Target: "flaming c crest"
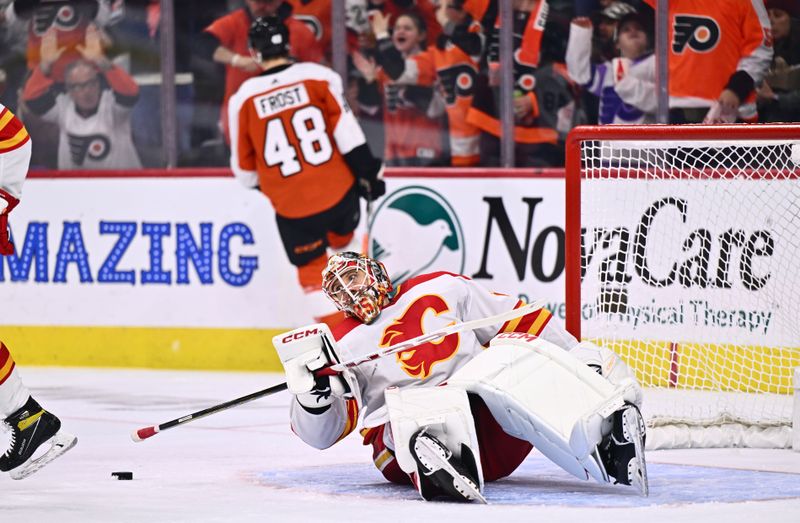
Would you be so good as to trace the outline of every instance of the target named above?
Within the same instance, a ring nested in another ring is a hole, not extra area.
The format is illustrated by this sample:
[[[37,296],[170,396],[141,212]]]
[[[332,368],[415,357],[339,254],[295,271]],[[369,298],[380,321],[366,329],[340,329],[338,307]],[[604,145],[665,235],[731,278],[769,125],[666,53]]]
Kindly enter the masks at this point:
[[[422,326],[424,317],[431,310],[435,316],[448,311],[449,307],[442,297],[435,295],[425,295],[413,302],[400,317],[396,319],[384,330],[381,339],[380,347],[387,347],[416,337],[424,334]],[[455,333],[435,341],[426,343],[400,352],[396,354],[397,361],[403,370],[413,378],[426,379],[431,373],[433,365],[451,358],[458,351],[460,340],[459,334]]]

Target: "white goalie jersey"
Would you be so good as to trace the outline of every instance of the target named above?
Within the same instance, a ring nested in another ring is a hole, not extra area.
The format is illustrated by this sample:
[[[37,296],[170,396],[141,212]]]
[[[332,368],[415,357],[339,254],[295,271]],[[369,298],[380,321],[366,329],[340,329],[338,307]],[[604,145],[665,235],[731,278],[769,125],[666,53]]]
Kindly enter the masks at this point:
[[[378,427],[389,421],[383,392],[390,387],[406,388],[439,386],[488,346],[490,340],[499,332],[522,332],[536,335],[565,349],[577,346],[577,341],[556,322],[551,322],[551,313],[544,308],[505,323],[470,331],[462,331],[359,366],[352,370],[348,380],[353,390],[354,400],[339,399],[324,413],[312,413],[294,401],[291,408],[292,429],[305,441],[316,448],[327,448],[355,428],[357,416],[364,428]],[[416,277],[400,285],[390,305],[385,307],[376,321],[368,326],[350,318],[338,326],[333,333],[338,343],[337,352],[341,361],[358,358],[452,324],[485,318],[522,306],[523,302],[511,296],[491,292],[467,277],[444,272],[437,272]]]

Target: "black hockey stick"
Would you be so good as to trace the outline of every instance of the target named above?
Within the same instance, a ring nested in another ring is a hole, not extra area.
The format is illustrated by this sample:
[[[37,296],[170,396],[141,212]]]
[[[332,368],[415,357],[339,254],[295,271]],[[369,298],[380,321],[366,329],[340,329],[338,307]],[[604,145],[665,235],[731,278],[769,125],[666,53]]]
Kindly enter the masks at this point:
[[[248,402],[256,399],[283,391],[287,389],[286,382],[216,405],[181,417],[161,424],[142,428],[132,432],[131,437],[135,442],[140,442],[155,435],[160,432],[216,413]]]

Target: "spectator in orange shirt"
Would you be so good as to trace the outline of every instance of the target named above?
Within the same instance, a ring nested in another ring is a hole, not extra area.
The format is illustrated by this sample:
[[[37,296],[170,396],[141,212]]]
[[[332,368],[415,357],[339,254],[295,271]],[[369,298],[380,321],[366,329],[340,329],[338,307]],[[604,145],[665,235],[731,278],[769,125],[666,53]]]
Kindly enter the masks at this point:
[[[385,160],[387,165],[420,167],[434,165],[442,162],[442,131],[440,120],[445,108],[444,101],[432,86],[435,79],[435,67],[423,67],[414,85],[397,84],[373,59],[364,57],[361,53],[354,53],[354,64],[362,74],[366,83],[359,94],[359,103],[368,111],[375,113],[382,107],[385,135]],[[404,60],[421,54],[426,37],[426,29],[422,18],[415,14],[407,13],[399,16],[394,24],[391,39],[387,33],[390,15],[376,12],[371,15],[374,30],[379,33],[379,45],[393,45]]]
[[[441,92],[446,106],[450,151],[450,163],[454,166],[475,166],[480,162],[479,151],[480,129],[466,122],[467,111],[472,104],[473,88],[478,73],[480,57],[482,52],[482,38],[480,34],[480,26],[463,8],[463,0],[450,0],[441,2],[437,15],[444,28],[435,45],[405,59],[389,37],[386,17],[376,15],[371,18],[373,29],[377,39],[377,60],[384,72],[395,84],[433,87]]]
[[[708,123],[733,122],[738,118],[747,119],[755,115],[755,86],[761,83],[773,57],[772,38],[769,20],[762,0],[670,0],[669,5],[669,71],[670,119],[672,123],[695,123],[701,121]],[[652,8],[656,0],[645,0]]]
[[[40,51],[42,36],[51,29],[56,33],[58,47],[63,50],[57,61],[51,65],[53,78],[58,82],[63,82],[64,68],[72,62],[81,58],[81,54],[76,47],[83,45],[87,28],[91,24],[102,28],[111,21],[111,9],[108,2],[97,0],[15,0],[6,7],[3,18],[7,24],[26,23],[28,32],[27,57],[29,71],[35,71],[41,59]]]
[[[328,61],[331,59],[331,0],[286,0],[292,6],[292,16],[306,25],[314,35],[319,46]]]
[[[220,121],[226,141],[230,141],[227,123],[227,107],[229,98],[235,93],[245,80],[258,75],[262,70],[250,54],[248,47],[248,32],[254,20],[261,17],[276,16],[283,21],[289,31],[289,46],[291,55],[299,61],[321,62],[323,58],[322,50],[311,30],[301,21],[292,16],[292,7],[283,0],[245,0],[246,6],[216,20],[204,30],[205,35],[214,43],[207,46],[213,50],[212,60],[226,65],[225,90],[221,108]]]

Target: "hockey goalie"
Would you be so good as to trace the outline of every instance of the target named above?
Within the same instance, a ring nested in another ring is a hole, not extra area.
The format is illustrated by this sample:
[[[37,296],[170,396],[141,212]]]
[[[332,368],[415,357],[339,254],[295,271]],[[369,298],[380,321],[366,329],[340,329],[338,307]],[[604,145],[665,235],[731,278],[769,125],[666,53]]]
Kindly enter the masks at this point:
[[[381,358],[372,359],[334,376],[320,376],[319,368],[359,358],[447,326],[488,317],[525,305],[514,297],[490,292],[465,276],[443,272],[420,275],[393,288],[383,264],[359,253],[345,252],[332,256],[322,274],[324,293],[349,317],[331,332],[323,323],[282,334],[273,340],[285,370],[289,392],[294,395],[290,408],[292,430],[308,444],[319,449],[328,448],[360,426],[365,445],[372,445],[374,463],[388,481],[414,486],[425,501],[440,498],[484,502],[483,484],[509,475],[520,465],[534,447],[560,467],[580,479],[631,485],[647,496],[648,487],[644,450],[645,428],[640,412],[641,390],[629,368],[612,351],[587,342],[578,343],[543,307],[501,324],[456,332]]]

